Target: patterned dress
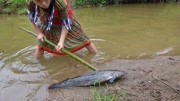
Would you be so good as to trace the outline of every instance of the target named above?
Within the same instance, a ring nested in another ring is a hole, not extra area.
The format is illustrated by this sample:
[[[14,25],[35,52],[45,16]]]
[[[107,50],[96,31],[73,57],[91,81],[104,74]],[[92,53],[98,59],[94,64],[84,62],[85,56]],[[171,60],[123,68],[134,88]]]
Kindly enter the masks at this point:
[[[91,44],[90,40],[87,36],[83,31],[80,24],[78,23],[74,17],[72,10],[67,0],[52,0],[48,9],[44,9],[34,4],[35,3],[31,0],[29,0],[27,3],[28,11],[28,16],[30,20],[33,24],[41,29],[46,38],[55,44],[57,44],[59,41],[61,33],[62,27],[66,27],[64,28],[68,29],[68,33],[65,39],[64,44],[64,48],[72,52],[75,52],[82,48],[87,46]],[[64,53],[58,52],[54,49],[56,48],[52,46],[45,42],[40,42],[39,40],[39,48],[45,51],[59,55],[65,54]]]

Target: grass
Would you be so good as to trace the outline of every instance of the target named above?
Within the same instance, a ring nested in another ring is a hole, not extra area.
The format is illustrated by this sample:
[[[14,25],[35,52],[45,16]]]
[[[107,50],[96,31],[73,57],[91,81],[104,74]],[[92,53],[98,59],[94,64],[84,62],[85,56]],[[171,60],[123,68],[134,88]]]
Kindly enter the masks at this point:
[[[106,86],[105,87],[100,85],[100,83],[98,87],[102,87],[99,89],[97,89],[97,86],[92,86],[90,89],[90,91],[92,95],[92,101],[123,101],[126,96],[127,98],[127,94],[124,92],[118,93],[114,90],[110,88],[106,83]]]

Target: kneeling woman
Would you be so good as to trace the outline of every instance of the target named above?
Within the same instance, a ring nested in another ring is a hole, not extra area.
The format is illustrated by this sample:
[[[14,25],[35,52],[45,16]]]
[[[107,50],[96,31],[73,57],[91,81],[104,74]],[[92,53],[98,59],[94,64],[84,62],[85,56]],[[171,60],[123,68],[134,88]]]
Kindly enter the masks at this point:
[[[36,49],[36,58],[38,59],[43,57],[45,51],[56,54],[56,55],[60,55],[65,54],[59,51],[63,48],[64,48],[72,52],[75,52],[85,47],[93,54],[97,53],[97,49],[96,48],[85,33],[83,31],[80,25],[75,19],[73,13],[73,12],[68,1],[69,0],[28,0],[27,4],[28,10],[28,16],[34,27],[38,35],[37,39],[39,40],[39,44]],[[56,47],[54,47],[45,42],[44,43],[44,38],[46,38],[55,44],[56,44]]]

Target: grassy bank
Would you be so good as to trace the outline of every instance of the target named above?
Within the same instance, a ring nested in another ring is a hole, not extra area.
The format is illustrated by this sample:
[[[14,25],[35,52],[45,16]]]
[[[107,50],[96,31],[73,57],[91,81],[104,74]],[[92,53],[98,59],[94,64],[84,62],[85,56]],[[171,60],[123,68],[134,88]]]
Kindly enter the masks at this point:
[[[24,14],[26,11],[26,0],[0,0],[0,14]]]

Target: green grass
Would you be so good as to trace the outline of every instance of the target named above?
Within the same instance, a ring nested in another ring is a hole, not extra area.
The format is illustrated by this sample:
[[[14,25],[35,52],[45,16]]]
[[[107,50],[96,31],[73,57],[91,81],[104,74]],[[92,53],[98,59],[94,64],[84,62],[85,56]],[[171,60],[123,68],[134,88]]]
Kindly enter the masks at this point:
[[[26,0],[0,0],[0,9],[2,9],[0,13],[7,14],[18,14],[19,10],[20,11],[22,15],[22,9],[23,11],[26,7]]]
[[[126,96],[127,98],[127,94],[124,92],[118,93],[114,91],[116,90],[111,89],[106,83],[106,86],[105,87],[100,85],[98,86],[92,86],[90,89],[90,91],[92,95],[92,101],[123,101]],[[97,89],[97,87],[99,88],[101,89]]]

